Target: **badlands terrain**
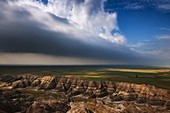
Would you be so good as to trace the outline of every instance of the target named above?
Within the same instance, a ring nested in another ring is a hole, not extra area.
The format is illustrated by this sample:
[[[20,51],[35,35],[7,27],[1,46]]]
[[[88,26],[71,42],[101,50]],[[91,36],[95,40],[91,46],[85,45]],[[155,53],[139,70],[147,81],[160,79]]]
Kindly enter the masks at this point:
[[[168,89],[158,88],[152,85],[142,84],[138,83],[120,82],[109,81],[105,80],[103,81],[82,79],[81,77],[65,76],[41,76],[30,74],[2,74],[0,77],[0,113],[61,113],[170,113],[170,93]]]

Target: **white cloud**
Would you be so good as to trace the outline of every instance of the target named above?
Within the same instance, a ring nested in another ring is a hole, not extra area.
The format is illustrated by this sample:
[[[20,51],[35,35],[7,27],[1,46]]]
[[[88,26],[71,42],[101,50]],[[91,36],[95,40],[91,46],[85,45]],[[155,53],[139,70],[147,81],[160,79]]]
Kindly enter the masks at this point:
[[[31,0],[20,0],[16,1],[8,2],[11,7],[20,9],[20,10],[24,9],[30,11],[31,15],[29,19],[32,20],[36,21],[45,25],[44,28],[45,29],[51,30],[59,32],[69,33],[78,37],[80,37],[80,41],[81,40],[83,40],[87,41],[87,39],[85,39],[81,38],[82,36],[82,35],[87,38],[90,38],[95,36],[103,38],[113,43],[118,44],[123,44],[127,41],[126,40],[124,36],[118,33],[116,33],[112,35],[112,30],[119,30],[118,26],[117,25],[117,14],[115,13],[106,13],[103,8],[104,8],[103,4],[104,0],[82,0],[84,1],[76,0],[49,0],[49,4],[45,5],[34,0],[34,2]],[[58,21],[51,17],[48,13],[44,13],[44,12],[48,12],[55,15],[57,17],[59,17],[69,22],[66,24],[62,22]]]
[[[22,0],[10,1],[0,4],[0,7],[4,10],[0,10],[0,64],[39,64],[58,64],[67,62],[71,64],[78,63],[82,64],[89,63],[93,64],[102,63],[100,64],[108,63],[121,63],[136,62],[138,56],[131,51],[123,45],[126,41],[125,37],[119,33],[115,33],[111,34],[112,28],[115,31],[119,29],[116,23],[117,15],[116,13],[109,14],[104,12],[103,7],[103,2],[87,3],[88,5],[84,6],[84,2],[82,5],[74,4],[76,8],[77,7],[83,8],[80,10],[75,8],[71,13],[71,15],[69,14],[60,15],[59,13],[55,14],[55,10],[50,6],[46,6],[37,2],[33,2],[30,0]],[[86,2],[92,2],[91,0],[87,0]],[[82,12],[83,14],[79,14],[78,11]],[[97,7],[98,4],[101,7]],[[90,6],[93,4],[94,6]]]
[[[142,55],[143,56],[153,56],[151,57],[155,56],[154,57],[159,55],[159,54],[163,52],[163,51],[157,48],[153,48],[154,45],[155,47],[155,43],[154,40],[145,40],[138,42],[128,43],[128,45],[127,46],[132,50]]]
[[[170,39],[170,35],[160,35],[155,38],[159,39]]]
[[[8,1],[8,4],[4,5],[0,4],[1,8],[0,15],[3,11],[2,17],[4,22],[0,23],[0,27],[0,29],[5,28],[8,30],[2,30],[1,36],[1,43],[5,42],[5,44],[1,44],[2,46],[2,52],[12,52],[9,54],[1,53],[0,58],[0,64],[16,64],[17,62],[23,64],[41,64],[60,64],[69,63],[71,64],[78,63],[82,64],[87,63],[95,64],[96,63],[134,63],[141,62],[142,64],[143,58],[141,56],[141,52],[135,50],[131,51],[127,45],[125,37],[118,32],[119,29],[117,23],[117,13],[108,13],[104,12],[103,5],[103,0],[49,0],[48,5],[41,4],[35,0],[34,2],[31,0],[17,0],[15,1]],[[5,39],[2,35],[6,36],[7,31],[10,32],[15,32],[13,37],[12,35]],[[11,43],[10,47],[7,47],[8,43]],[[27,40],[21,39],[23,38],[30,38]],[[113,29],[116,32],[111,33]],[[28,35],[34,33],[37,35]],[[16,55],[14,52],[20,53]],[[139,62],[138,58],[142,59]],[[16,35],[16,33],[20,34],[22,35]],[[75,40],[69,40],[69,38],[73,39]],[[7,26],[1,26],[3,24]],[[142,46],[140,43],[138,46]],[[31,27],[28,25],[30,23]],[[18,41],[13,41],[16,39]],[[54,40],[52,39],[57,38]]]
[[[137,42],[135,43],[130,43],[129,42],[128,47],[133,48],[140,48],[148,44],[145,42]]]
[[[133,50],[135,51],[141,54],[142,55],[149,56],[152,55],[150,56],[157,55],[158,55],[162,53],[162,51],[160,50]]]
[[[135,3],[133,3],[129,4],[131,3],[127,4],[124,8],[124,9],[137,10],[145,8],[145,6],[141,4]]]
[[[170,10],[170,4],[162,4],[158,6],[158,8],[166,10]]]
[[[126,38],[122,35],[118,33],[114,33],[113,35],[101,34],[103,33],[99,34],[99,36],[110,41],[114,43],[123,44],[127,43],[126,42]]]
[[[168,31],[170,31],[170,28],[162,27],[160,28],[159,29],[159,30]]]

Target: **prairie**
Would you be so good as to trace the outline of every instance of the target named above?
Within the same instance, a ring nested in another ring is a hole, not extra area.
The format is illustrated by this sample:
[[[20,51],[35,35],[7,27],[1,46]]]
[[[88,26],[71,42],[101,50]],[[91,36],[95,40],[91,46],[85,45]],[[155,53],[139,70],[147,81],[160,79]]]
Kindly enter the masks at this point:
[[[0,66],[0,75],[5,74],[30,74],[42,76],[46,75],[57,76],[63,76],[78,77],[82,79],[92,80],[101,81],[105,81],[124,82],[136,83],[143,84],[148,84],[153,85],[160,88],[169,89],[170,91],[170,69],[165,67],[121,67],[121,68],[114,66],[113,67],[109,66]]]

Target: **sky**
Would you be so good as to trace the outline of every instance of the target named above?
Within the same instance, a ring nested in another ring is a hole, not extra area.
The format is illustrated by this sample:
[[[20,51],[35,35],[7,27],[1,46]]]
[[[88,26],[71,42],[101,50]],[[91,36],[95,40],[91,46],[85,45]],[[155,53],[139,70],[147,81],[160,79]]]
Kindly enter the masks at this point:
[[[0,65],[82,65],[105,64],[145,65],[170,65],[170,0],[1,0],[0,3]]]

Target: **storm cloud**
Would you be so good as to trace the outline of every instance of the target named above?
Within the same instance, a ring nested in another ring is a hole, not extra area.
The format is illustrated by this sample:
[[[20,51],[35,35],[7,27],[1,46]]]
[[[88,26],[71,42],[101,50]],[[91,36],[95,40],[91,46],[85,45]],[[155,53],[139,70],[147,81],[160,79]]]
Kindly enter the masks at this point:
[[[63,12],[63,14],[59,14],[62,12],[56,12],[48,10],[48,8],[53,6],[46,6],[43,4],[35,1],[33,2],[30,0],[23,1],[17,0],[19,1],[12,1],[0,2],[0,8],[1,6],[0,15],[0,54],[17,54],[15,53],[23,54],[35,54],[48,55],[54,57],[52,58],[63,57],[72,58],[85,60],[88,59],[92,62],[96,60],[108,63],[121,63],[125,64],[132,63],[136,64],[142,61],[146,60],[146,58],[141,56],[138,53],[131,50],[126,46],[126,40],[123,35],[116,32],[112,34],[111,31],[114,30],[118,30],[118,27],[116,23],[116,13],[108,14],[103,12],[103,0],[91,2],[92,0],[79,1],[75,0],[72,5],[74,6],[72,10],[75,10],[70,14],[75,13],[70,17],[66,17],[71,13],[67,12]],[[81,2],[84,2],[85,6],[81,6]],[[104,23],[101,23],[100,17],[103,19]],[[79,15],[78,13],[78,9],[81,8]],[[45,7],[45,11],[41,10]],[[87,17],[80,17],[84,15],[83,14]],[[93,5],[87,5],[91,3]],[[0,56],[0,62],[2,59]],[[106,23],[111,21],[111,23]]]

